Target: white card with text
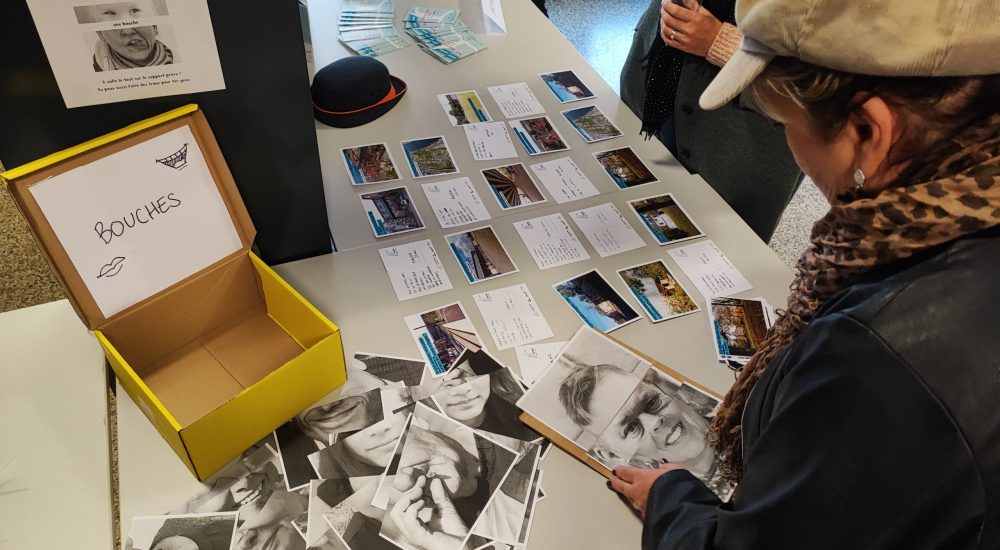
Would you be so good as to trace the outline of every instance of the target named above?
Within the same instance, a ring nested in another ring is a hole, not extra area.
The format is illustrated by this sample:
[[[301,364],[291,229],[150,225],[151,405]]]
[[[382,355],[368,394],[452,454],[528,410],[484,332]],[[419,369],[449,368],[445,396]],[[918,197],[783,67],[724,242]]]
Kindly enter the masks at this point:
[[[242,244],[237,230],[190,127],[184,126],[33,185],[29,190],[106,318],[194,274],[240,249]]]

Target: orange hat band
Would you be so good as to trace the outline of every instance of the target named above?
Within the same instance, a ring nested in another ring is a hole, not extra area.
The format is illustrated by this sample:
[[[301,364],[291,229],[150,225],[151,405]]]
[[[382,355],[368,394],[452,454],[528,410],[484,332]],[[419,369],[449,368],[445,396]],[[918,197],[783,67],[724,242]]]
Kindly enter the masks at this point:
[[[397,92],[395,88],[394,84],[390,83],[390,90],[384,98],[376,103],[356,110],[340,112],[329,111],[319,107],[313,102],[314,108],[326,114],[337,115],[347,115],[362,112],[374,108],[389,102],[406,92],[407,88],[405,86]]]

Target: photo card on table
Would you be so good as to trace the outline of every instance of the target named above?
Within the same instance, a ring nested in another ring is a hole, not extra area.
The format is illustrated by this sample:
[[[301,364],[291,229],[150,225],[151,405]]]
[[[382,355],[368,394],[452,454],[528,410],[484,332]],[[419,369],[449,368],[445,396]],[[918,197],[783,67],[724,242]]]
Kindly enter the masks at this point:
[[[403,301],[452,289],[452,285],[439,256],[431,240],[427,239],[382,248],[378,251],[397,299]]]
[[[597,106],[588,106],[562,111],[561,113],[580,135],[587,144],[594,143],[622,136],[624,134],[610,121]]]
[[[529,155],[533,156],[561,151],[569,150],[570,148],[561,134],[555,127],[547,115],[538,117],[509,121],[511,128],[515,136]]]
[[[514,223],[515,228],[539,269],[543,270],[589,259],[589,254],[583,246],[566,220],[559,212],[541,217],[519,221]]]
[[[424,224],[405,186],[391,189],[361,193],[360,198],[369,224],[376,237],[380,238],[423,229]]]
[[[523,283],[517,285],[484,292],[472,296],[493,339],[497,349],[501,350],[546,339],[553,336],[552,330],[527,285]]]
[[[400,175],[395,162],[385,142],[341,149],[341,156],[351,181],[352,185],[360,185],[389,182],[399,180]]]
[[[471,429],[418,403],[402,440],[398,469],[391,479],[387,476],[382,488],[388,493],[387,507],[380,533],[382,537],[402,547],[420,550],[461,550],[484,511],[494,499],[511,471],[518,456],[517,452],[476,432]],[[442,517],[446,499],[459,517]],[[430,547],[432,537],[441,544]]]
[[[540,78],[561,103],[565,103],[587,99],[595,97],[595,95],[572,70],[566,70],[554,72],[542,73],[538,74]]]
[[[717,356],[721,362],[728,363],[733,362],[742,365],[749,361],[765,337],[772,323],[768,305],[763,299],[719,298],[709,299],[709,321],[711,325]]]
[[[489,212],[470,179],[466,177],[460,177],[455,179],[422,184],[422,189],[442,229],[460,226],[490,219]]]
[[[552,286],[570,307],[587,325],[604,333],[608,333],[643,318],[611,285],[597,270],[591,270],[556,284]]]
[[[439,94],[437,98],[453,127],[482,122],[488,122],[493,120],[483,104],[478,94],[474,89],[468,91]]]
[[[506,118],[510,119],[528,116],[545,114],[545,110],[526,82],[505,85],[489,86],[488,90]]]
[[[705,236],[703,232],[687,213],[680,203],[676,201],[671,193],[667,193],[628,201],[630,206],[643,225],[660,245],[673,244]]]
[[[407,163],[414,178],[423,178],[457,173],[458,169],[446,141],[443,136],[432,137],[408,140],[401,143]]]
[[[699,311],[699,307],[661,259],[617,270],[620,276],[653,323],[657,323]]]
[[[658,182],[658,180],[652,172],[630,147],[625,147],[616,149],[596,152],[592,154],[618,189],[625,189]]]
[[[547,200],[522,163],[517,163],[481,170],[484,178],[502,210],[510,210],[536,204],[546,203]]]
[[[602,258],[644,247],[646,243],[627,221],[624,216],[613,203],[610,202],[570,212],[569,215],[590,243]]]
[[[470,284],[492,279],[517,272],[517,268],[503,244],[491,226],[486,226],[478,228],[446,235],[445,239],[452,253]]]
[[[570,156],[530,165],[531,170],[557,203],[561,204],[601,194],[593,183],[583,172]]]
[[[420,313],[405,317],[404,321],[414,339],[427,361],[435,378],[442,376],[451,368],[466,349],[478,350],[482,348],[482,341],[460,302],[455,302]]]

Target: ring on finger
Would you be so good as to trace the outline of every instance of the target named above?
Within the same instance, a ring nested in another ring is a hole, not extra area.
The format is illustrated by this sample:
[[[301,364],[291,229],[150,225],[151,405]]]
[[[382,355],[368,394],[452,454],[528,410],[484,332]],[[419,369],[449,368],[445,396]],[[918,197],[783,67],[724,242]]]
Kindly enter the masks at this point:
[[[672,29],[670,34],[668,38],[670,41],[674,41],[675,40],[677,35],[677,31],[676,29]]]

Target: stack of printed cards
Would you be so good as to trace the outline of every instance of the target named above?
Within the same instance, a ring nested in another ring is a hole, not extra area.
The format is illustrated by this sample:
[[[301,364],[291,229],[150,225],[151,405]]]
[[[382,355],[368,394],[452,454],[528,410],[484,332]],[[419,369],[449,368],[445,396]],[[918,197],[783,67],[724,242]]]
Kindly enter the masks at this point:
[[[513,371],[483,351],[464,350],[453,360],[449,371],[434,379],[423,360],[359,352],[349,361],[347,382],[249,449],[200,491],[164,516],[133,517],[128,535],[129,548],[271,549],[398,548],[409,550],[460,550],[464,548],[525,547],[536,507],[544,497],[540,461],[549,447],[537,432],[520,422],[516,404],[527,387]],[[434,325],[435,344],[443,331],[463,339],[462,309],[455,304],[418,315],[423,330]],[[481,308],[504,300],[478,299]],[[534,307],[528,295],[519,305]],[[447,513],[454,514],[449,523],[440,520]],[[523,297],[523,292],[512,287],[511,293]]]
[[[745,365],[758,350],[761,343],[776,320],[773,307],[763,298],[745,299],[720,297],[711,299],[709,303],[709,317],[717,355],[719,362],[735,369]]]
[[[474,36],[459,18],[460,10],[422,7],[413,6],[403,19],[406,32],[415,39],[421,48],[443,63],[449,64],[486,49],[487,45]]]
[[[401,37],[393,26],[394,0],[343,0],[339,24],[340,38],[343,43],[358,54],[373,57],[381,55],[409,45],[408,41]]]

